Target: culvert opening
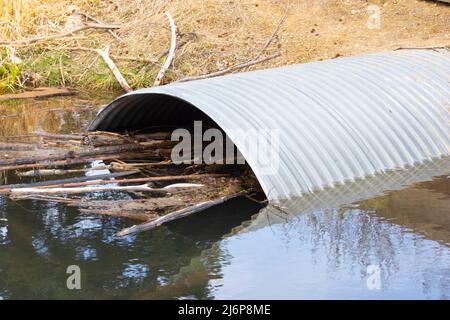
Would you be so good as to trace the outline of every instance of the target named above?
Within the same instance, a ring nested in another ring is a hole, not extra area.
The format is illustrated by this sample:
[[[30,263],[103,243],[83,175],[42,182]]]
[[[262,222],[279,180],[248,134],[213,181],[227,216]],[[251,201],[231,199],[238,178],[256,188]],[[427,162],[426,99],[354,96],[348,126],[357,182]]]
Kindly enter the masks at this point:
[[[167,166],[164,175],[188,176],[193,175],[218,175],[221,179],[214,179],[214,188],[209,198],[219,198],[241,193],[241,195],[261,203],[266,202],[266,197],[253,171],[236,146],[223,129],[210,117],[194,105],[182,99],[165,94],[137,94],[120,98],[112,103],[100,113],[90,127],[89,131],[108,131],[138,137],[152,137],[165,140],[170,150],[170,155],[166,150],[161,161],[172,162],[174,166]]]

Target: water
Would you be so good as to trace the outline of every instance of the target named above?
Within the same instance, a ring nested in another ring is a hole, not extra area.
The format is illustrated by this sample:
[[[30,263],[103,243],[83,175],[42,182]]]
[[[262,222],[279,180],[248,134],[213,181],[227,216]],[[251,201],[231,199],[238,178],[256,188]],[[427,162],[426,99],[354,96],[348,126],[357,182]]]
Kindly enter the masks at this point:
[[[116,232],[133,223],[126,219],[79,214],[77,209],[54,203],[27,201],[15,202],[0,196],[0,299],[19,299],[40,298],[59,299],[94,298],[98,299],[117,298],[136,299],[187,298],[202,299],[225,298],[237,299],[264,298],[309,299],[313,298],[450,299],[450,161],[445,159],[404,171],[395,172],[287,202],[259,211],[259,206],[248,200],[234,200],[219,208],[177,221],[148,232],[123,238],[113,237]],[[59,98],[30,104],[18,103],[0,106],[1,127],[0,134],[6,135],[43,130],[51,132],[70,132],[86,125],[97,112],[97,108],[81,109],[75,105],[102,104],[103,100],[93,102],[77,99]],[[78,265],[81,269],[81,290],[67,290],[68,265]],[[26,116],[8,117],[23,111]],[[110,198],[124,195],[109,193]]]

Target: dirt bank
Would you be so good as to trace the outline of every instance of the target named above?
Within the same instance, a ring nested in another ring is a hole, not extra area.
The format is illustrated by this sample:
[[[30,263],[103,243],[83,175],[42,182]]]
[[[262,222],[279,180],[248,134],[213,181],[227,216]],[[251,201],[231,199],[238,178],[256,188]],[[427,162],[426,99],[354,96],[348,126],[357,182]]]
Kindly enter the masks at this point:
[[[104,62],[94,50],[109,46],[111,56],[132,88],[151,86],[165,59],[165,55],[170,43],[170,29],[165,12],[170,11],[178,28],[178,44],[173,64],[164,77],[163,83],[194,75],[204,74],[223,69],[255,57],[267,41],[283,15],[286,5],[286,1],[264,0],[240,1],[207,0],[141,1],[110,0],[106,1],[76,0],[70,2],[61,0],[5,0],[2,5],[0,13],[0,44],[13,41],[11,46],[2,45],[0,49],[0,90],[5,92],[20,89],[27,86],[70,86],[85,90],[120,90],[118,83]],[[271,44],[264,53],[264,57],[281,52],[281,57],[250,67],[254,69],[392,49],[402,46],[441,46],[450,44],[450,4],[432,1],[399,0],[395,1],[291,0],[287,17]],[[18,43],[14,41],[64,33],[80,25],[99,23],[119,26],[118,30],[88,29],[63,38],[36,41],[32,43]]]

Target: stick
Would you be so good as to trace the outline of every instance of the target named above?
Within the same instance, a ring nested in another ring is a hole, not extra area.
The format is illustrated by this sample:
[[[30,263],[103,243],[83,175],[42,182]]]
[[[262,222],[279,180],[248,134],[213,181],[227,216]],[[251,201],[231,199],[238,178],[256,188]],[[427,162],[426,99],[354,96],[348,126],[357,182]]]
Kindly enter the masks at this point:
[[[133,89],[129,86],[127,82],[115,64],[111,59],[109,56],[109,46],[106,46],[104,50],[96,49],[97,53],[101,56],[108,66],[121,86],[127,93],[133,91]]]
[[[78,12],[82,15],[88,19],[94,21],[95,23],[103,25],[104,23],[98,19],[85,12]],[[124,43],[123,39],[120,38],[114,31],[110,30],[108,30],[108,34],[109,32],[118,42],[123,43]]]
[[[234,194],[218,198],[218,199],[207,201],[179,210],[173,212],[163,216],[155,220],[145,223],[126,228],[117,233],[117,236],[122,237],[133,233],[137,233],[153,229],[165,223],[185,217],[192,214],[200,212],[212,207],[223,203],[229,200],[244,195],[240,192]]]
[[[54,35],[44,36],[37,36],[30,38],[12,41],[0,41],[0,45],[18,45],[36,43],[34,42],[52,40],[66,37],[71,36],[75,33],[83,31],[89,29],[102,29],[106,30],[117,29],[121,26],[113,25],[90,24],[89,24],[67,32]]]
[[[44,176],[65,175],[75,173],[82,173],[86,172],[104,170],[108,170],[112,169],[112,166],[106,165],[105,166],[101,166],[97,167],[82,169],[70,169],[66,170],[62,169],[44,169],[32,170],[24,172],[18,172],[17,175],[21,177],[40,177]]]
[[[207,178],[217,178],[226,177],[226,174],[194,174],[192,175],[166,176],[151,177],[139,178],[123,179],[107,180],[96,180],[81,182],[59,183],[58,185],[57,181],[48,181],[49,184],[36,187],[37,188],[74,187],[79,187],[84,186],[95,185],[112,184],[110,183],[119,184],[129,183],[160,182],[166,181],[187,180],[199,180]],[[0,189],[0,193],[4,190]]]
[[[6,193],[11,192],[9,191],[13,189],[26,188],[36,188],[49,186],[56,185],[66,185],[72,183],[78,183],[89,182],[92,184],[96,184],[101,181],[107,183],[112,183],[111,179],[128,176],[139,173],[139,171],[127,171],[129,172],[124,172],[108,174],[97,175],[91,176],[87,176],[65,179],[47,181],[43,181],[34,183],[26,184],[22,184],[4,185],[0,186],[0,193]]]
[[[208,74],[197,76],[188,77],[181,79],[175,82],[185,82],[190,81],[210,78],[224,75],[228,73],[242,69],[256,64],[262,63],[269,60],[279,57],[282,54],[278,53],[277,54],[267,57],[256,60],[247,61],[247,62],[235,65],[223,70],[215,72]]]
[[[278,23],[273,31],[271,35],[268,39],[265,44],[262,48],[258,54],[253,60],[256,60],[260,58],[260,57],[270,45],[278,32],[281,26],[284,22],[288,14],[290,2],[289,0],[286,3],[286,4],[283,16],[280,19]]]
[[[176,27],[173,19],[170,13],[166,12],[167,17],[168,17],[171,29],[171,44],[168,55],[155,80],[153,86],[159,86],[167,70],[170,66],[175,56],[176,44]]]
[[[127,159],[131,159],[135,160],[139,158],[148,160],[152,157],[160,158],[153,152],[139,152],[141,153],[133,152],[135,153],[115,154],[99,154],[94,157],[71,158],[63,160],[48,160],[36,163],[22,164],[16,165],[14,164],[10,165],[0,166],[0,171],[23,170],[30,169],[45,168],[52,167],[52,168],[69,165],[79,164],[92,162],[100,159],[104,161],[108,160]]]
[[[154,188],[150,187],[146,184],[134,186],[120,186],[98,187],[72,188],[29,188],[19,188],[10,190],[10,194],[13,196],[20,196],[24,194],[44,194],[48,195],[61,194],[80,194],[94,192],[117,191],[132,191],[165,193],[175,189],[194,188],[199,188],[205,186],[201,184],[189,184],[191,183],[181,184],[182,183],[170,185],[162,188]]]

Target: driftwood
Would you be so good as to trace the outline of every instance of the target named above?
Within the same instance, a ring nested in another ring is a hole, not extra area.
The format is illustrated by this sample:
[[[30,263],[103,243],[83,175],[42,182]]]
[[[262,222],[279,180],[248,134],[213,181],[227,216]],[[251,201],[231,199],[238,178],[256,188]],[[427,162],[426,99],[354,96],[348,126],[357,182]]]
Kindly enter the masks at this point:
[[[204,185],[200,184],[182,183],[170,185],[162,188],[151,188],[148,184],[133,186],[119,186],[97,187],[71,188],[18,188],[9,190],[9,194],[14,197],[15,196],[27,194],[27,195],[34,194],[54,195],[57,194],[79,194],[97,192],[124,191],[134,191],[160,193],[165,193],[175,191],[181,189],[192,189],[204,187]]]
[[[25,184],[21,184],[5,185],[0,186],[0,193],[9,193],[12,189],[27,188],[35,188],[57,186],[65,186],[69,184],[77,183],[78,184],[88,182],[92,185],[97,183],[101,181],[112,183],[111,179],[113,179],[133,175],[139,173],[139,171],[131,171],[127,172],[122,172],[107,174],[97,175],[91,176],[87,176],[72,178],[56,180],[44,181],[32,183]]]
[[[153,221],[134,226],[124,229],[117,233],[117,236],[122,237],[130,234],[137,233],[153,229],[165,223],[175,220],[180,219],[189,215],[200,212],[212,207],[223,203],[231,199],[243,196],[243,192],[230,195],[224,196],[217,199],[203,202],[190,207],[185,208],[165,215]]]
[[[154,86],[159,86],[167,70],[170,66],[175,56],[176,44],[176,34],[177,32],[175,24],[173,19],[170,13],[166,12],[167,17],[168,17],[171,29],[171,43],[170,47],[169,52],[163,65],[158,73],[153,85]]]

